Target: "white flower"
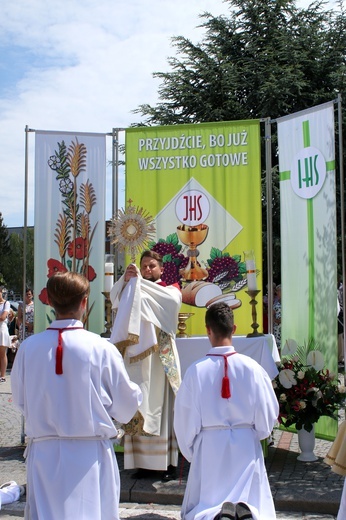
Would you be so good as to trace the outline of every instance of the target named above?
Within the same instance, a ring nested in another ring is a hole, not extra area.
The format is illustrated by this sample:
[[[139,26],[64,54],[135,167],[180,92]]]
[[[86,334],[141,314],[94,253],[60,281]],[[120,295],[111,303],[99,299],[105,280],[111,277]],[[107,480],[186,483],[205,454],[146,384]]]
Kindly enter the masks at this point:
[[[303,371],[298,371],[297,376],[297,378],[301,380],[304,379],[305,375],[305,372]]]
[[[346,387],[343,385],[338,385],[338,389],[339,393],[343,393],[342,394],[346,393]]]
[[[307,356],[307,366],[309,366],[313,367],[316,371],[321,371],[324,367],[324,357],[322,353],[318,351],[311,351]]]
[[[279,376],[279,380],[281,384],[284,388],[288,389],[297,384],[294,371],[293,371],[289,369],[285,369],[280,371]]]
[[[318,401],[319,399],[323,398],[323,395],[321,391],[317,389],[316,390],[315,388],[316,392],[314,399],[312,401],[312,405],[315,407],[317,407]]]
[[[287,397],[286,394],[282,393],[282,395],[281,393],[279,399],[281,402],[285,402],[287,401]]]
[[[306,393],[308,393],[315,392],[315,393],[319,391],[320,390],[316,387],[312,387],[308,389]]]
[[[288,339],[286,340],[281,352],[282,356],[289,356],[293,355],[296,351],[298,347],[297,343],[295,340],[291,339]]]
[[[299,405],[300,409],[304,409],[306,408],[306,404],[305,401],[299,401]]]

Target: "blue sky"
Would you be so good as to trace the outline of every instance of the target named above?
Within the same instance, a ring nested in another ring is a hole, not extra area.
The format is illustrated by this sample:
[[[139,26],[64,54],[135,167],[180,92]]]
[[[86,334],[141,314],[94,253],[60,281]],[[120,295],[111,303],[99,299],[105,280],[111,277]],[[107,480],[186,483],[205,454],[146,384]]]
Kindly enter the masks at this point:
[[[221,0],[81,0],[58,2],[50,0],[16,0],[12,2],[2,2],[0,9],[0,177],[2,185],[0,209],[7,227],[24,225],[24,187],[25,125],[32,129],[83,132],[111,132],[113,127],[125,128],[140,118],[130,112],[143,103],[156,104],[159,81],[152,78],[152,72],[168,70],[167,57],[176,54],[171,45],[171,36],[182,35],[196,42],[202,40],[203,32],[199,27],[201,13],[208,11],[215,15],[228,13],[229,5]],[[34,225],[34,132],[29,134],[29,176],[28,225]],[[107,175],[107,199],[106,218],[111,218],[111,171]],[[107,138],[107,158],[111,160],[111,139]],[[309,1],[301,0],[297,5],[308,5]]]

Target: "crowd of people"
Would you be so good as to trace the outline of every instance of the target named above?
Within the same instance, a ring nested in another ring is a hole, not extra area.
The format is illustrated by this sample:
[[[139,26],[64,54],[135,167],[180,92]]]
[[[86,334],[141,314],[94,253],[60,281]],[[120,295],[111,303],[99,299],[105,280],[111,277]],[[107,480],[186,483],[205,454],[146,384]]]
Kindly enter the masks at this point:
[[[28,441],[26,514],[31,520],[75,518],[109,520],[119,518],[120,477],[113,443],[124,435],[124,469],[134,469],[133,478],[139,479],[155,475],[164,482],[177,478],[178,451],[191,463],[181,514],[183,520],[213,520],[236,519],[274,520],[276,515],[265,466],[261,441],[270,436],[278,416],[278,404],[269,375],[256,361],[235,351],[231,341],[235,330],[233,311],[223,302],[213,304],[205,312],[205,326],[211,346],[207,355],[190,366],[182,379],[175,339],[182,294],[178,285],[167,286],[162,280],[163,266],[161,257],[153,251],[144,251],[138,266],[130,264],[110,292],[114,319],[110,340],[83,329],[83,319],[89,293],[89,282],[81,275],[72,272],[56,273],[47,282],[48,299],[57,319],[44,331],[34,335],[34,307],[32,289],[28,291],[16,318],[11,318],[3,293],[0,299],[0,354],[9,347],[9,327],[18,325],[18,336],[23,340],[17,352],[11,375],[13,404],[23,413]],[[280,347],[281,309],[281,286],[274,286],[273,311],[274,336]],[[0,357],[1,376],[6,364]]]
[[[21,342],[29,336],[34,334],[34,309],[33,292],[31,288],[26,288],[25,303],[25,310],[23,302],[18,303],[18,312],[11,308],[10,302],[7,299],[7,291],[5,286],[0,286],[0,383],[6,382],[6,371],[8,367],[12,367],[17,350]]]

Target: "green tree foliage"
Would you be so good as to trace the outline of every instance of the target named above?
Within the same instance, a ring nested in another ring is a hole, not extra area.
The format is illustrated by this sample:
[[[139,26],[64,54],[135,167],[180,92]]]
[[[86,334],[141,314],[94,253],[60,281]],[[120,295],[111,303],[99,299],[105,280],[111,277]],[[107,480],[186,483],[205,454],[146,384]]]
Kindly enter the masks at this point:
[[[23,236],[13,232],[9,237],[9,252],[4,259],[3,268],[3,275],[8,289],[20,294],[23,294],[23,253],[24,247]],[[34,229],[30,227],[27,231],[26,264],[26,285],[32,287],[33,287],[34,275]]]
[[[5,284],[6,281],[4,275],[4,267],[6,266],[10,252],[9,238],[9,234],[7,228],[4,223],[2,214],[0,211],[0,248],[1,252],[0,257],[0,284]]]
[[[331,100],[338,91],[344,91],[345,84],[346,18],[340,5],[340,12],[323,10],[323,2],[314,2],[306,9],[296,8],[294,0],[228,0],[230,7],[230,17],[221,16],[213,17],[209,12],[202,15],[205,38],[201,43],[195,44],[183,36],[174,37],[172,41],[179,57],[170,57],[168,62],[172,70],[168,72],[157,72],[152,75],[162,81],[158,91],[160,101],[155,107],[145,104],[135,110],[145,116],[144,125],[236,120],[269,117],[274,118]]]
[[[201,17],[205,35],[203,41],[197,44],[182,36],[175,37],[171,40],[177,52],[176,56],[167,59],[171,69],[167,72],[157,72],[152,75],[162,81],[158,89],[159,99],[157,105],[142,104],[134,111],[142,116],[142,125],[164,125],[264,118],[269,117],[273,119],[335,99],[339,92],[344,93],[346,84],[346,19],[342,0],[338,4],[338,10],[325,10],[325,2],[314,2],[307,8],[297,8],[294,0],[227,0],[230,11],[229,17],[204,13]],[[280,281],[280,229],[279,180],[277,172],[277,142],[274,125],[272,125],[273,200],[269,202],[273,208],[274,278]],[[263,201],[264,245],[265,247],[266,200],[264,196]]]

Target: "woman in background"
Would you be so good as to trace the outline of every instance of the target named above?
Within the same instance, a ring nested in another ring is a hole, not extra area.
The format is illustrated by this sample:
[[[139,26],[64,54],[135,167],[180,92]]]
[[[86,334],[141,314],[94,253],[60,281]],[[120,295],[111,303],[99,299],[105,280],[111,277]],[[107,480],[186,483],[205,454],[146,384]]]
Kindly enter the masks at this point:
[[[10,345],[10,338],[8,330],[7,321],[8,313],[10,309],[10,303],[4,299],[4,293],[5,295],[4,287],[0,287],[0,383],[5,382],[6,371],[8,363],[7,354],[7,350]]]
[[[23,304],[19,304],[18,311],[17,321],[19,328],[19,342],[26,338],[34,334],[34,308],[33,293],[31,289],[27,288],[25,296],[25,316],[23,316]],[[24,336],[23,333],[23,320],[24,322]]]

